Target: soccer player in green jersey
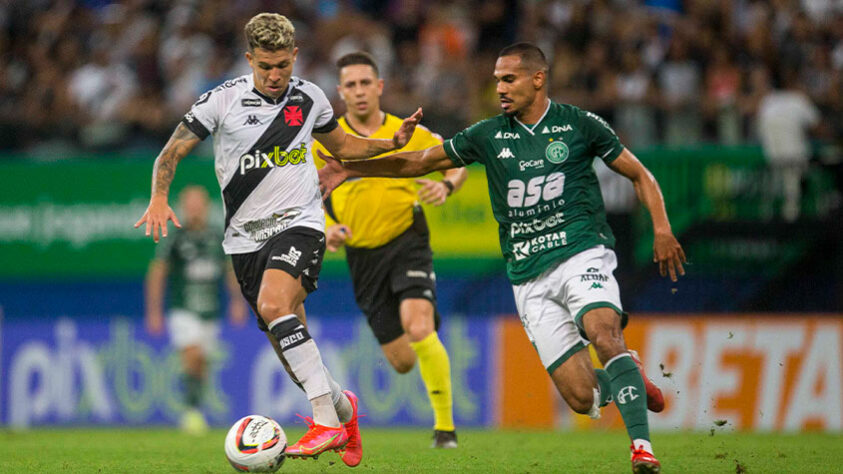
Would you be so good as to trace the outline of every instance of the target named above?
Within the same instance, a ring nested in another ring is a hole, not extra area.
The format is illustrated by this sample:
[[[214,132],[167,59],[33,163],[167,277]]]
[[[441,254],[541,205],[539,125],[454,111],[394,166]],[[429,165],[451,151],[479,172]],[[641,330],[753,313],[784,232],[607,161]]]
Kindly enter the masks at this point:
[[[207,191],[199,186],[188,186],[180,194],[180,202],[185,226],[158,248],[148,270],[145,291],[146,309],[145,320],[148,332],[153,335],[162,334],[165,321],[172,345],[180,352],[184,376],[184,400],[186,408],[181,421],[182,430],[191,434],[205,434],[207,425],[200,408],[207,377],[207,365],[209,353],[214,350],[220,331],[221,305],[220,287],[225,283],[229,296],[228,312],[233,324],[244,325],[247,314],[245,302],[240,296],[238,284],[221,248],[222,234],[208,228],[209,197]],[[167,296],[167,315],[165,319],[163,310],[166,289]]]
[[[402,152],[379,159],[362,161],[332,161],[320,171],[320,182],[325,196],[348,177],[371,176],[416,176],[477,162],[485,166],[494,217],[499,223],[499,237],[520,318],[529,337],[560,394],[575,412],[599,417],[601,407],[614,400],[622,416],[632,443],[632,466],[635,473],[660,472],[650,441],[647,410],[661,411],[665,404],[660,390],[646,376],[636,354],[626,348],[622,331],[628,317],[621,307],[618,285],[613,275],[616,264],[613,234],[607,223],[598,181],[592,166],[594,158],[601,158],[612,170],[630,179],[652,218],[654,233],[654,258],[663,276],[668,275],[674,282],[684,271],[685,255],[670,226],[660,189],[652,174],[619,141],[611,127],[599,116],[571,105],[554,103],[547,97],[548,65],[542,50],[527,42],[504,47],[497,60],[494,71],[502,114],[469,127],[438,146],[421,151]],[[585,348],[590,341],[605,369],[595,369]]]

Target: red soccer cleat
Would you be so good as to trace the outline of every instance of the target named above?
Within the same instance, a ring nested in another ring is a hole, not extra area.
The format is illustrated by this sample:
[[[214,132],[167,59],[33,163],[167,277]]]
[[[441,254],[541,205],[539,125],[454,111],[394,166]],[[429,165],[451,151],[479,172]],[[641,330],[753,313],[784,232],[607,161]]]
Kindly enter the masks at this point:
[[[353,408],[353,413],[351,419],[343,425],[348,435],[348,441],[341,455],[341,459],[347,466],[352,467],[359,465],[362,459],[362,442],[358,424],[358,397],[352,392],[346,389],[343,393],[346,395]]]
[[[647,409],[653,412],[658,413],[664,410],[665,406],[664,398],[661,390],[646,374],[642,363],[636,350],[629,350],[628,351],[639,370],[644,381],[647,398]]]
[[[316,424],[308,416],[305,420],[309,428],[307,432],[299,441],[287,448],[286,453],[289,458],[312,458],[316,459],[322,453],[329,450],[338,451],[345,447],[349,438],[344,426],[334,428]]]
[[[632,451],[631,455],[632,471],[635,474],[655,474],[659,473],[661,467],[659,461],[650,453],[641,449],[636,449],[634,445],[629,447]]]

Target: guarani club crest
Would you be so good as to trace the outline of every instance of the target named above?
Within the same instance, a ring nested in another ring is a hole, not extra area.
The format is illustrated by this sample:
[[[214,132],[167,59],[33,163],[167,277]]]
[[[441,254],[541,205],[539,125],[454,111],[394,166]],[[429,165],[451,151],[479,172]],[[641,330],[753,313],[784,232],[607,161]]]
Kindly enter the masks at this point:
[[[567,145],[561,141],[554,141],[549,144],[546,148],[545,154],[547,159],[552,163],[559,164],[563,162],[568,158],[569,154],[569,149]]]

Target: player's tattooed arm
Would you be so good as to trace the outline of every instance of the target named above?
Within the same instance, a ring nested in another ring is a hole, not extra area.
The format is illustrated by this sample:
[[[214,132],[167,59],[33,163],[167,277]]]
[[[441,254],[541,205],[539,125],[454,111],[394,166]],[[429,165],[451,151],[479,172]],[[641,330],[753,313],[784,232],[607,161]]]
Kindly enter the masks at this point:
[[[159,230],[162,237],[167,237],[167,222],[172,220],[175,226],[180,228],[181,224],[168,203],[169,187],[174,177],[177,164],[202,140],[180,122],[157,158],[153,166],[152,188],[150,202],[146,211],[135,225],[135,229],[145,223],[145,236],[151,235],[156,244],[159,240]]]
[[[185,123],[179,123],[175,130],[155,161],[153,168],[152,195],[162,195],[166,197],[168,194],[170,185],[174,177],[177,164],[202,140],[183,124]]]

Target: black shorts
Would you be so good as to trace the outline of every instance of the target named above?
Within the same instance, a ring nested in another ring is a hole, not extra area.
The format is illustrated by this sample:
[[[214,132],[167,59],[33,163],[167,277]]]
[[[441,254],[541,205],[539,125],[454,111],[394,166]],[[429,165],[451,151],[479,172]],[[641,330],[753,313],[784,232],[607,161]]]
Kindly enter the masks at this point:
[[[258,320],[258,326],[263,331],[268,331],[267,326],[258,313],[257,303],[263,274],[266,269],[281,269],[295,278],[301,277],[302,286],[308,294],[316,290],[318,278],[326,246],[324,233],[310,228],[297,226],[290,228],[271,238],[262,248],[255,252],[231,255],[234,271],[243,295],[251,306]]]
[[[378,248],[362,248],[346,247],[346,253],[357,304],[367,317],[369,325],[380,344],[385,344],[394,340],[404,333],[401,323],[399,310],[401,301],[408,298],[422,298],[431,301],[434,307],[435,326],[438,330],[440,319],[436,306],[435,274],[433,270],[432,251],[430,247],[428,227],[421,208],[414,209],[414,220],[410,228],[388,243]]]

